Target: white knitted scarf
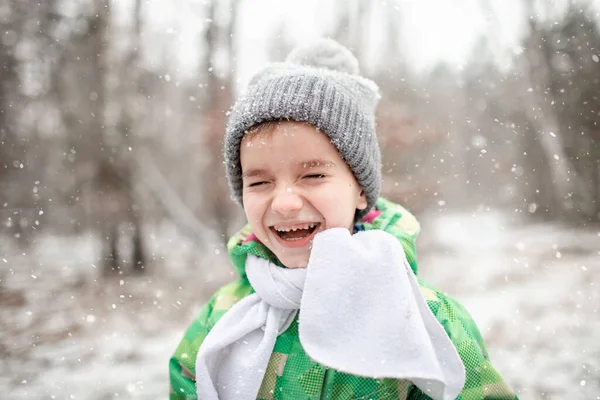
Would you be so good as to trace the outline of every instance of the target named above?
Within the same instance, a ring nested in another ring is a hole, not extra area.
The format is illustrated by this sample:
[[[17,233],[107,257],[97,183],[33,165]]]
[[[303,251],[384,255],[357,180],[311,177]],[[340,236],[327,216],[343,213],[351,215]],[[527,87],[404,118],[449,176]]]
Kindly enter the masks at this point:
[[[196,359],[196,382],[198,396],[204,400],[256,399],[277,337],[287,329],[299,310],[299,339],[307,355],[323,366],[362,377],[408,379],[434,400],[451,400],[459,396],[465,381],[464,366],[453,344],[427,305],[399,241],[391,235],[381,230],[362,231],[352,235],[345,228],[335,228],[316,234],[307,269],[287,269],[250,254],[246,262],[246,273],[255,292],[238,302],[214,326],[201,345]]]

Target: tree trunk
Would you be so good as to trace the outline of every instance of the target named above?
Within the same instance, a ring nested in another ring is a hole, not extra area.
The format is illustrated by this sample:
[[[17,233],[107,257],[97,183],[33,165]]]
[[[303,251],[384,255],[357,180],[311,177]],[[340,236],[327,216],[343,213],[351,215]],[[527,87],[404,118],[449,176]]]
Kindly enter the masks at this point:
[[[524,100],[522,107],[534,129],[538,144],[545,154],[546,159],[553,190],[554,202],[558,207],[555,211],[566,216],[572,214],[576,208],[583,208],[592,203],[583,181],[573,165],[565,150],[561,128],[558,118],[558,113],[553,107],[556,101],[552,92],[552,58],[554,53],[543,36],[543,30],[533,19],[529,19],[530,34],[525,46],[525,53],[529,66],[525,70],[525,81],[527,93],[522,100]],[[526,15],[533,15],[533,0],[528,0],[525,5]],[[583,198],[575,204],[573,197],[575,195]]]
[[[557,211],[570,213],[573,209],[572,195],[581,189],[580,178],[571,163],[564,149],[561,130],[556,111],[552,108],[555,101],[550,89],[551,85],[551,72],[545,44],[538,29],[532,23],[530,36],[526,51],[529,68],[526,74],[526,81],[529,85],[523,108],[534,130],[538,144],[544,153],[552,183],[554,202],[558,207]]]
[[[9,200],[11,180],[10,179],[10,171],[14,169],[13,162],[18,154],[22,154],[22,152],[18,147],[18,141],[11,122],[12,117],[9,111],[14,109],[10,104],[19,91],[19,85],[17,71],[17,60],[14,54],[14,46],[9,46],[4,44],[0,44],[0,206],[6,203],[10,204]],[[2,33],[12,31],[15,21],[9,19],[12,15],[0,20],[0,29]]]
[[[233,89],[232,70],[235,57],[235,53],[233,40],[237,14],[238,1],[232,1],[231,6],[230,19],[225,26],[220,25],[218,19],[218,2],[214,0],[209,3],[208,11],[210,22],[205,33],[205,39],[206,51],[203,65],[207,70],[207,96],[204,105],[206,124],[206,128],[203,133],[207,161],[204,167],[203,176],[204,185],[208,188],[204,197],[206,206],[205,211],[207,217],[225,245],[228,239],[229,229],[234,212],[229,197],[229,191],[225,177],[222,143],[226,125],[226,113],[232,102],[233,96]],[[222,78],[217,70],[214,63],[219,46],[226,46],[226,51],[229,56],[230,70],[222,73]]]
[[[104,253],[102,268],[103,275],[107,277],[122,273],[120,267],[118,245],[118,231],[112,226],[111,229],[107,231],[105,235],[103,235],[103,255]]]
[[[551,177],[548,173],[550,160],[538,142],[537,136],[533,131],[534,127],[524,127],[524,140],[522,145],[525,155],[523,162],[524,168],[526,172],[524,176],[525,191],[524,196],[532,216],[536,219],[546,220],[556,215],[560,207],[556,198],[551,191],[549,194],[546,190],[552,190],[552,181]]]
[[[114,168],[112,156],[107,140],[105,131],[106,123],[105,112],[107,104],[107,73],[108,27],[110,20],[111,4],[110,0],[100,0],[96,6],[96,13],[90,24],[89,34],[92,38],[93,54],[90,62],[94,77],[96,98],[93,108],[94,117],[91,121],[92,133],[96,143],[89,150],[95,153],[91,159],[94,164],[94,184],[86,187],[96,192],[86,194],[96,199],[96,203],[91,215],[100,221],[103,238],[102,242],[106,256],[104,260],[103,271],[105,276],[116,274],[119,270],[118,240],[119,216],[115,211],[118,206],[114,199],[120,197],[113,194],[117,174]]]
[[[146,272],[146,259],[145,250],[143,244],[143,236],[141,228],[141,223],[138,221],[134,221],[132,228],[134,230],[132,239],[133,251],[132,269],[134,273],[138,273],[138,274]]]

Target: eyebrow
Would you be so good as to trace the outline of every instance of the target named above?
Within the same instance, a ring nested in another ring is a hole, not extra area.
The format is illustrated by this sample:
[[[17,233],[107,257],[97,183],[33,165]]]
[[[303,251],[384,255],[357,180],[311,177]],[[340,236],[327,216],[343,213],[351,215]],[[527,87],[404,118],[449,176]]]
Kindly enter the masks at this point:
[[[296,165],[305,168],[315,168],[319,167],[334,168],[337,166],[333,161],[322,159],[310,159],[296,162]],[[253,177],[266,175],[268,173],[266,169],[258,168],[252,168],[242,174],[242,178],[249,178]]]
[[[328,168],[336,167],[336,165],[333,161],[322,159],[310,159],[312,160],[299,161],[297,164],[305,168],[327,167]]]
[[[242,174],[242,178],[247,178],[265,175],[266,174],[266,170],[264,169],[250,169]]]

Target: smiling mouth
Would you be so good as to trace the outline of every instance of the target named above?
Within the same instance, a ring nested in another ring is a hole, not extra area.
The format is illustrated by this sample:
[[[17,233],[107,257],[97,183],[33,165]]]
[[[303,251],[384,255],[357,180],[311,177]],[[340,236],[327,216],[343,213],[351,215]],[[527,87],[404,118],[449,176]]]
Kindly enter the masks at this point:
[[[271,231],[277,235],[281,239],[290,242],[299,241],[310,237],[317,229],[320,225],[320,223],[308,223],[292,228],[274,226],[270,227]]]

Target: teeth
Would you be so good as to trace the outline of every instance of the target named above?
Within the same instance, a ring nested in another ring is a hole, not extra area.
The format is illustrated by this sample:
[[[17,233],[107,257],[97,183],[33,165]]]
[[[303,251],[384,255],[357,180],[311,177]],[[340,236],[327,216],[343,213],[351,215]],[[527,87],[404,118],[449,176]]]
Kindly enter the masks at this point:
[[[317,224],[313,224],[307,224],[306,225],[294,228],[289,228],[278,226],[274,226],[274,229],[278,231],[279,232],[285,232],[296,231],[300,229],[311,229],[315,227],[316,227]]]

